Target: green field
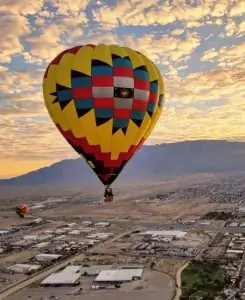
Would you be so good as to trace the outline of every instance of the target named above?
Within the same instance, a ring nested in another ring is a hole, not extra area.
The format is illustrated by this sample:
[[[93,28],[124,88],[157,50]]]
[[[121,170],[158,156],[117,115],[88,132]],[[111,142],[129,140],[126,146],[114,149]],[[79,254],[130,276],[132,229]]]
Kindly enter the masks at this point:
[[[219,265],[218,263],[212,262],[204,262],[192,261],[186,269],[184,269],[181,275],[182,293],[180,300],[189,300],[190,296],[198,292],[203,292],[203,296],[200,297],[201,293],[196,294],[197,298],[194,295],[193,299],[206,299],[210,300],[214,299],[217,294],[224,288],[225,282],[225,277],[223,269]]]

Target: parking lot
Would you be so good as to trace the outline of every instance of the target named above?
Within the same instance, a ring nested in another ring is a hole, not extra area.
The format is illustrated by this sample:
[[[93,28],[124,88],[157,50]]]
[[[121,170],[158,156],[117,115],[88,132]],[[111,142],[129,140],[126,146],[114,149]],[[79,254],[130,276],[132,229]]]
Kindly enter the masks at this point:
[[[154,271],[146,270],[141,280],[131,282],[125,284],[119,289],[91,290],[92,278],[82,277],[80,286],[72,287],[53,287],[43,288],[36,284],[27,289],[25,289],[18,293],[8,298],[8,300],[24,300],[22,299],[41,300],[55,299],[64,300],[80,299],[89,300],[143,300],[171,300],[172,298],[175,286],[173,281],[170,276],[166,275],[166,274]],[[82,288],[81,294],[79,294],[79,289]]]

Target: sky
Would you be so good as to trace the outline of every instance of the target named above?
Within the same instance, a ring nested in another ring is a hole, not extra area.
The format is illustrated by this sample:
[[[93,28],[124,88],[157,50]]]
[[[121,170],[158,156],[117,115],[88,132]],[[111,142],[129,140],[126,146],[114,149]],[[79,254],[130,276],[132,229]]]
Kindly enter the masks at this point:
[[[186,140],[209,139],[223,139],[231,141],[245,141],[245,0],[122,0],[118,1],[114,0],[0,0],[0,165],[0,178],[12,177],[53,163],[60,160],[77,156],[56,129],[48,115],[42,95],[42,76],[49,62],[61,51],[76,45],[91,43],[118,44],[136,49],[146,55],[157,64],[164,78],[166,91],[165,109],[155,129],[149,139],[150,144],[175,142]]]

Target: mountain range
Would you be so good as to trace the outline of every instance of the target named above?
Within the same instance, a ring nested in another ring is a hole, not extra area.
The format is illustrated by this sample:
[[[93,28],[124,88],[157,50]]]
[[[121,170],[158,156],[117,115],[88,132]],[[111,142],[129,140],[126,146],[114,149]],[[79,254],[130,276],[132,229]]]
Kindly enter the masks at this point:
[[[158,179],[162,177],[169,177],[201,173],[217,173],[240,172],[245,170],[245,143],[241,142],[231,142],[220,140],[200,140],[198,141],[187,141],[168,144],[164,144],[147,146],[143,146],[125,167],[119,177],[122,180],[147,180]],[[0,180],[0,187],[45,185],[46,186],[72,184],[84,185],[98,182],[97,176],[93,172],[81,158],[76,159],[64,160],[47,167],[42,168],[14,178]]]

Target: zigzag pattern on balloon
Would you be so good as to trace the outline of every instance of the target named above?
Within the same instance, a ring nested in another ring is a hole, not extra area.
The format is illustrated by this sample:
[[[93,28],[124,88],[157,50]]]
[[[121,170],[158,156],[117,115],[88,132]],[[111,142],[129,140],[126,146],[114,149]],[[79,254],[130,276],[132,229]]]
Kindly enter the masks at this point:
[[[104,184],[110,184],[118,175],[126,163],[139,148],[149,135],[161,115],[164,99],[164,89],[162,76],[154,64],[142,54],[131,49],[114,45],[108,46],[101,44],[96,46],[91,45],[79,46],[67,50],[58,55],[50,64],[45,72],[43,88],[46,106],[56,126],[74,149],[85,158]]]

